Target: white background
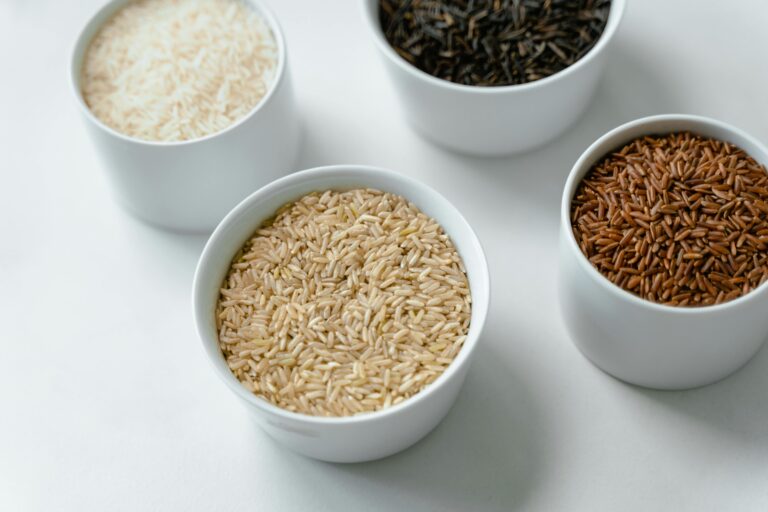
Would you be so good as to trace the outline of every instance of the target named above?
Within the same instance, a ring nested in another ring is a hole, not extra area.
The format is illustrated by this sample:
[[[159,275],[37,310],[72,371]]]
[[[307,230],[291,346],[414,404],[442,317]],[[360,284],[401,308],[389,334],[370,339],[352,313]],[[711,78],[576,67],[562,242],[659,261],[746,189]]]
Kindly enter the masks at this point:
[[[405,125],[355,1],[269,1],[286,32],[297,98],[307,132],[298,168],[337,163],[373,164],[405,172],[439,189],[463,212],[485,245],[492,275],[492,307],[477,357],[455,407],[435,432],[407,451],[376,463],[334,466],[303,458],[276,445],[253,425],[207,364],[192,325],[190,299],[192,273],[205,238],[165,233],[134,220],[114,206],[67,84],[68,54],[77,32],[102,1],[0,0],[0,509],[4,511],[158,510],[169,511],[294,510],[755,511],[768,511],[768,350],[764,350],[739,373],[715,385],[688,392],[656,392],[625,385],[591,366],[572,345],[558,315],[555,279],[559,198],[567,172],[582,150],[607,129],[642,115],[675,112],[703,114],[730,122],[768,143],[768,3],[764,1],[631,0],[595,101],[577,126],[542,150],[513,158],[489,160],[454,155],[418,139]]]

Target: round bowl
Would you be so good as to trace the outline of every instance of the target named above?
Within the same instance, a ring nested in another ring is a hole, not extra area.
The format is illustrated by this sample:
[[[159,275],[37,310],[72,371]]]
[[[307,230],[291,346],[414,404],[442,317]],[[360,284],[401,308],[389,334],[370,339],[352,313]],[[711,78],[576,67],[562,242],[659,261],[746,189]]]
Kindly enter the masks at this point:
[[[759,350],[768,334],[768,282],[737,299],[717,305],[697,307],[674,307],[647,301],[615,285],[593,267],[578,245],[571,228],[570,215],[571,200],[579,183],[592,166],[608,153],[643,135],[685,131],[730,142],[738,146],[763,165],[768,166],[768,149],[749,135],[720,121],[689,115],[662,115],[639,119],[623,125],[607,133],[590,146],[577,161],[570,173],[562,196],[559,251],[559,294],[562,315],[573,340],[582,353],[604,371],[624,381],[646,387],[661,389],[684,389],[710,384],[727,376],[741,367]]]
[[[421,439],[439,423],[451,407],[464,380],[483,328],[489,305],[489,273],[482,247],[474,232],[458,211],[443,197],[428,186],[395,172],[364,166],[329,166],[299,172],[278,180],[252,194],[227,215],[211,236],[203,251],[195,274],[193,290],[193,307],[196,326],[206,353],[216,372],[265,431],[277,441],[306,456],[333,462],[355,462],[376,459],[396,453]],[[426,214],[437,220],[451,238],[465,264],[472,297],[471,321],[467,339],[456,358],[436,381],[409,399],[381,411],[346,417],[318,417],[287,411],[259,398],[243,387],[229,369],[219,347],[214,313],[220,288],[234,256],[253,232],[281,206],[313,191],[331,189],[342,190],[367,186],[401,195],[410,200]]]
[[[230,209],[254,190],[291,171],[298,151],[300,132],[288,70],[286,46],[280,26],[270,11],[254,0],[246,0],[261,16],[273,32],[277,44],[278,58],[276,73],[271,86],[264,98],[245,116],[223,130],[194,140],[174,142],[148,141],[127,136],[107,126],[94,115],[84,101],[81,91],[81,72],[84,56],[90,42],[104,23],[130,0],[112,0],[92,16],[80,33],[73,48],[69,66],[70,84],[87,129],[106,172],[115,198],[126,210],[146,222],[174,230],[193,232],[210,232]]]
[[[561,134],[579,118],[589,104],[601,76],[610,45],[625,10],[625,0],[613,0],[605,29],[595,45],[583,58],[561,71],[545,78],[525,84],[487,87],[462,85],[435,77],[417,68],[398,55],[385,38],[379,22],[379,0],[364,0],[363,5],[365,23],[375,42],[400,101],[404,115],[413,128],[424,137],[441,146],[462,153],[486,156],[498,156],[531,150],[552,140]]]

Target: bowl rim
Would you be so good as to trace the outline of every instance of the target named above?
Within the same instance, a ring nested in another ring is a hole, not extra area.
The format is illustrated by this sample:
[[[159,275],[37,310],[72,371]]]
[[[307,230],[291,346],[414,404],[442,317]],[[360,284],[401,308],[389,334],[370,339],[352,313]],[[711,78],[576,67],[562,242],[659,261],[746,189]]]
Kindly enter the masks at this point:
[[[471,226],[457,208],[441,194],[431,187],[404,174],[374,166],[349,164],[322,166],[300,171],[278,179],[252,193],[229,212],[216,228],[205,245],[195,270],[192,295],[193,316],[198,336],[201,341],[209,363],[217,374],[237,396],[268,415],[312,425],[349,425],[369,422],[396,415],[414,407],[441,388],[468,363],[482,335],[490,305],[490,279],[488,263],[481,243]],[[437,379],[423,390],[397,404],[382,410],[349,416],[324,417],[289,411],[272,404],[248,391],[227,367],[220,350],[217,339],[212,340],[205,335],[208,311],[203,306],[210,301],[204,297],[211,291],[201,288],[202,276],[216,266],[214,260],[218,252],[218,247],[227,236],[226,232],[231,224],[249,214],[249,210],[275,194],[309,181],[339,174],[376,175],[386,180],[402,182],[410,190],[419,189],[447,208],[468,235],[467,249],[474,251],[481,264],[476,269],[475,281],[479,282],[479,290],[484,293],[480,296],[472,295],[472,311],[469,325],[477,324],[478,328],[473,336],[468,336],[457,356]]]
[[[408,62],[395,51],[386,39],[378,23],[378,14],[374,6],[379,6],[379,0],[363,0],[363,14],[367,25],[380,51],[402,70],[416,78],[448,90],[489,95],[521,92],[541,87],[565,79],[593,60],[607,47],[617,30],[623,17],[626,7],[626,0],[612,0],[605,28],[592,48],[581,58],[569,66],[553,74],[537,80],[520,84],[493,86],[466,85],[457,83],[431,75]]]
[[[673,306],[650,301],[632,293],[613,283],[592,265],[577,243],[572,228],[570,218],[570,207],[573,196],[578,185],[594,163],[610,153],[613,149],[607,151],[599,149],[609,140],[618,136],[622,141],[617,144],[624,144],[644,135],[627,135],[633,130],[647,126],[650,128],[643,134],[648,135],[662,132],[656,131],[651,126],[660,122],[678,123],[688,127],[663,132],[688,131],[696,134],[701,126],[723,131],[729,134],[729,142],[744,150],[743,143],[747,143],[763,154],[757,155],[752,152],[747,153],[762,165],[768,167],[768,148],[758,140],[742,130],[722,121],[707,117],[687,114],[662,114],[635,119],[614,128],[602,135],[587,148],[576,161],[568,175],[561,201],[561,211],[560,228],[565,237],[570,252],[575,255],[579,267],[604,291],[618,300],[629,303],[637,307],[661,313],[687,315],[692,316],[724,312],[743,306],[760,298],[768,293],[768,280],[746,294],[732,300],[718,304],[701,306]]]
[[[100,28],[120,9],[132,0],[110,0],[95,11],[80,28],[69,52],[68,71],[69,87],[79,108],[85,117],[99,128],[111,135],[126,142],[155,147],[179,147],[213,140],[234,130],[252,118],[267,105],[285,80],[284,76],[287,72],[287,47],[282,29],[274,13],[259,0],[244,0],[244,2],[254,9],[270,29],[275,39],[277,50],[277,64],[274,77],[266,93],[250,111],[233,123],[218,131],[197,138],[179,141],[169,141],[147,140],[125,134],[105,124],[93,113],[84,100],[81,87],[81,78],[82,68],[88,46]],[[85,37],[88,32],[92,32],[91,36]]]

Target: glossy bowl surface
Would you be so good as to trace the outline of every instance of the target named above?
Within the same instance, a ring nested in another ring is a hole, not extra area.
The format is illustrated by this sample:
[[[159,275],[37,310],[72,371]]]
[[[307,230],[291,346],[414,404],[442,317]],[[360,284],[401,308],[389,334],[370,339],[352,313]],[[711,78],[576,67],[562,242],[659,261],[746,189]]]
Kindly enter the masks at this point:
[[[386,39],[380,26],[378,10],[379,0],[363,0],[363,15],[366,26],[378,49],[402,107],[403,114],[414,129],[424,137],[448,149],[463,153],[484,156],[498,156],[523,152],[544,145],[559,136],[577,120],[588,106],[599,82],[613,40],[625,10],[626,0],[613,0],[605,29],[593,48],[581,59],[558,73],[527,84],[492,87],[468,86],[437,78],[417,68],[398,55]]]
[[[428,186],[396,172],[365,166],[345,166],[341,165],[317,168],[296,173],[275,181],[252,194],[231,211],[215,230],[204,249],[194,278],[193,305],[196,326],[206,353],[216,372],[269,435],[286,446],[309,457],[336,462],[355,462],[376,459],[398,452],[419,440],[435,427],[450,409],[463,382],[481,334],[489,306],[489,275],[486,260],[479,241],[469,225],[457,210],[442,196]],[[254,395],[241,385],[228,367],[219,347],[214,315],[220,287],[235,254],[263,221],[271,217],[278,208],[310,192],[330,189],[341,190],[368,187],[403,195],[426,214],[437,220],[451,238],[464,262],[472,296],[471,322],[467,340],[456,358],[435,382],[409,399],[382,411],[347,417],[318,417],[286,411]]]
[[[293,170],[301,135],[287,63],[286,43],[277,19],[257,0],[246,0],[262,17],[273,32],[277,45],[277,68],[272,85],[263,99],[245,116],[221,131],[194,140],[173,142],[149,141],[127,136],[107,126],[93,114],[83,99],[80,83],[84,56],[90,42],[103,24],[130,0],[112,0],[94,14],[81,31],[72,51],[69,68],[70,85],[87,130],[102,163],[115,198],[128,212],[149,223],[173,230],[188,232],[210,232],[231,208],[256,189]]]
[[[622,380],[646,387],[662,389],[683,389],[701,386],[720,380],[743,366],[760,348],[768,335],[768,283],[735,300],[718,305],[701,307],[673,307],[650,302],[624,290],[611,282],[590,263],[579,247],[573,234],[570,219],[571,200],[580,181],[593,165],[608,153],[640,136],[685,131],[730,142],[738,146],[763,165],[768,166],[768,149],[754,138],[734,127],[716,120],[690,115],[661,115],[636,120],[613,129],[590,146],[577,161],[570,173],[562,196],[559,256],[559,295],[562,315],[576,345],[591,361],[608,373]]]

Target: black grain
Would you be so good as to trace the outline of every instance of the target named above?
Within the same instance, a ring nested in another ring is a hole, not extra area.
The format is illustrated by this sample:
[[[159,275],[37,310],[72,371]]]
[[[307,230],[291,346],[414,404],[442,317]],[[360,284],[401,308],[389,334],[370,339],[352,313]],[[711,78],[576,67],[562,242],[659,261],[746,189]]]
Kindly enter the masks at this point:
[[[436,77],[464,85],[495,86],[522,84],[553,75],[581,59],[595,44],[605,28],[610,7],[610,0],[381,0],[379,12],[381,26],[387,40],[402,57],[420,69]]]

